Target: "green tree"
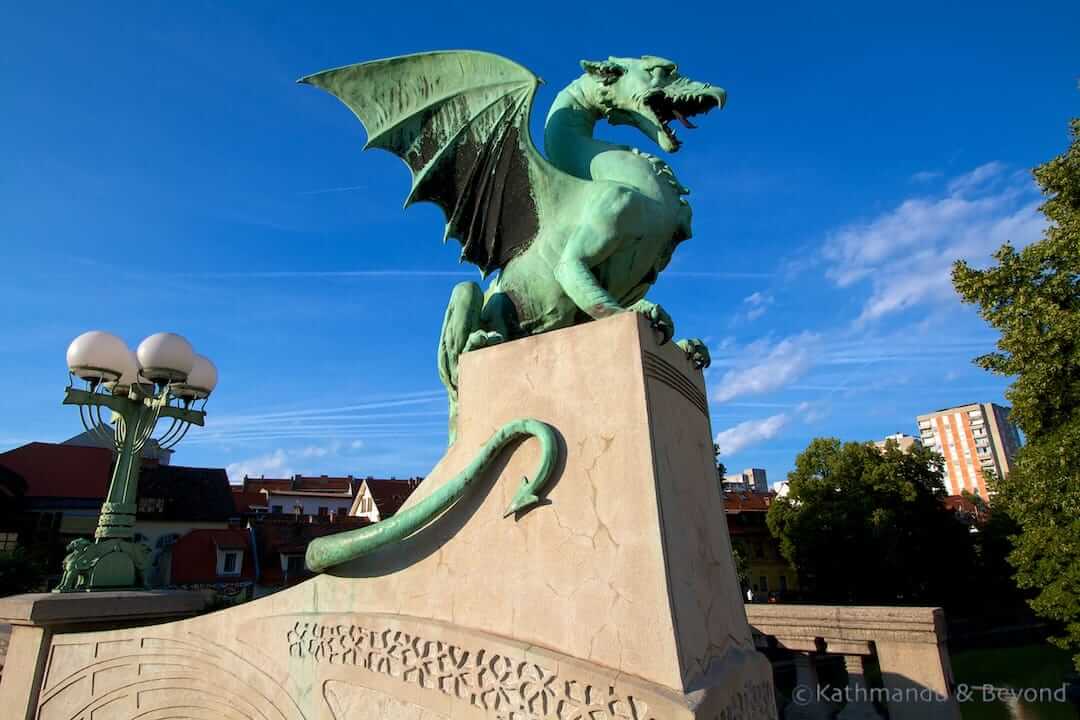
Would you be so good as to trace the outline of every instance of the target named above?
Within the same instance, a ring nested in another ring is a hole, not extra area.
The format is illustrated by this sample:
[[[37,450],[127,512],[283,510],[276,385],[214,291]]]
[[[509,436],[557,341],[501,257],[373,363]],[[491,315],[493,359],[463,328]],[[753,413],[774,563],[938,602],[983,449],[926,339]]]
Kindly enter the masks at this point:
[[[1019,587],[1035,591],[1030,603],[1035,612],[1060,624],[1062,631],[1054,641],[1075,653],[1074,660],[1080,670],[1080,118],[1071,121],[1072,143],[1065,153],[1034,169],[1034,178],[1047,198],[1040,209],[1049,221],[1042,239],[1018,251],[1007,243],[994,254],[996,265],[977,270],[961,260],[953,268],[953,282],[963,301],[977,305],[981,316],[1001,334],[997,351],[979,357],[974,362],[993,373],[1016,377],[1005,395],[1012,405],[1011,416],[1027,438],[1008,476],[993,479],[992,509],[1010,516],[1018,528],[1009,557]]]
[[[714,458],[717,474],[720,482],[722,483],[726,473],[726,465],[720,459],[720,446],[714,443]]]
[[[882,451],[869,443],[842,443],[834,438],[817,438],[797,457],[795,469],[788,474],[788,495],[776,499],[769,508],[767,520],[771,533],[781,541],[781,552],[797,571],[805,593],[815,601],[833,603],[878,604],[909,603],[955,605],[963,593],[975,562],[970,532],[942,503],[945,494],[939,456],[918,445],[905,453],[891,440]],[[941,547],[949,547],[948,562],[942,562]]]
[[[749,552],[744,542],[740,541],[732,541],[732,552],[738,583],[740,587],[743,591],[751,585],[750,575]]]

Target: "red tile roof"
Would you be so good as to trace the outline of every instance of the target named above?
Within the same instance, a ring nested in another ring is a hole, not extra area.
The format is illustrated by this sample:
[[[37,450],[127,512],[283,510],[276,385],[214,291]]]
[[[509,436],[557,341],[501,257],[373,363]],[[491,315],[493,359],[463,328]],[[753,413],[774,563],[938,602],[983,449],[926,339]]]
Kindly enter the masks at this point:
[[[241,514],[253,513],[252,506],[266,507],[267,503],[267,496],[260,491],[251,491],[245,492],[243,486],[233,485],[231,488],[236,511]]]
[[[723,497],[725,513],[752,512],[767,512],[777,493],[724,492]]]
[[[421,478],[399,480],[391,479],[365,478],[365,481],[383,519],[396,513],[421,482]]]
[[[314,476],[298,476],[294,476],[294,485],[293,490],[312,491],[335,491],[339,492],[348,491],[351,495],[353,487],[353,480],[352,476],[342,477]]]
[[[101,499],[105,496],[112,471],[113,455],[110,449],[38,442],[33,442],[0,454],[0,464],[21,476],[27,483],[26,497],[81,498]]]
[[[264,489],[279,489],[277,490],[290,489],[292,486],[292,478],[287,478],[283,479],[279,478],[257,478],[245,476],[241,486],[244,492],[260,492]]]
[[[340,477],[296,475],[290,478],[270,478],[245,476],[240,486],[244,492],[258,492],[264,490],[280,492],[295,491],[352,493],[356,480],[351,476]]]

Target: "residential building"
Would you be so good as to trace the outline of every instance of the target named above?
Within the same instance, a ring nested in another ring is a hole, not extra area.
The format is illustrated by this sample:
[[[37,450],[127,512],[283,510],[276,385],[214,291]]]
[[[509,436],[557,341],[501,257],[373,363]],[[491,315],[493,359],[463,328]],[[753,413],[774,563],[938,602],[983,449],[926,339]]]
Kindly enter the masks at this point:
[[[884,450],[889,440],[894,441],[902,452],[909,452],[913,447],[922,445],[921,439],[899,432],[888,436],[879,441],[875,441],[874,444],[879,449]]]
[[[286,514],[266,514],[253,517],[247,522],[253,544],[256,573],[254,595],[258,597],[295,584],[312,576],[305,566],[304,559],[308,545],[313,539],[370,525],[368,519],[351,517],[342,512],[330,515],[316,515],[298,516]]]
[[[5,523],[14,526],[18,545],[30,550],[45,562],[53,578],[58,577],[67,544],[75,538],[92,538],[112,473],[114,459],[112,450],[101,447],[67,444],[32,442],[0,454],[0,475],[7,473],[20,477],[24,487],[17,519]],[[170,548],[176,540],[194,529],[225,529],[237,514],[224,469],[161,465],[153,460],[144,460],[139,479],[139,495],[136,518],[136,539],[147,543],[151,549],[151,566],[148,577],[152,585],[169,585]]]
[[[368,519],[372,522],[377,522],[395,514],[421,482],[423,478],[395,479],[397,478],[383,479],[369,477],[360,481],[355,498],[349,513],[351,515]]]
[[[781,600],[798,592],[798,580],[795,571],[781,554],[779,542],[771,534],[766,523],[767,510],[778,495],[771,492],[725,492],[723,496],[725,516],[733,548],[737,548],[749,567],[749,588],[743,588],[743,592],[750,588],[756,601]]]
[[[769,493],[769,488],[765,470],[760,468],[748,468],[737,474],[725,475],[722,484],[724,492],[740,492]]]
[[[169,586],[194,590],[213,590],[220,604],[233,604],[251,599],[255,596],[255,586],[258,578],[256,554],[253,549],[252,531],[245,527],[231,527],[223,529],[196,529],[181,537],[171,546]]]
[[[992,403],[973,403],[944,409],[918,416],[917,421],[923,444],[941,455],[945,462],[945,484],[949,495],[959,495],[966,491],[987,498],[989,494],[984,473],[989,471],[1002,478],[1008,474],[1020,445],[1019,434],[1015,425],[1009,421],[1009,408]]]
[[[242,514],[253,513],[291,514],[305,516],[347,514],[352,506],[355,492],[358,482],[351,476],[340,477],[295,475],[289,478],[244,477],[242,483],[232,488],[238,507]]]
[[[310,577],[303,563],[308,542],[315,538],[371,524],[369,517],[349,517],[354,495],[364,482],[351,477],[303,476],[288,478],[245,478],[242,486],[230,486],[225,469],[175,466],[144,457],[139,480],[135,538],[151,547],[151,565],[146,577],[150,586],[213,590],[219,603],[229,604],[257,597]],[[27,546],[47,562],[52,575],[43,580],[50,587],[58,578],[68,542],[93,535],[115,461],[110,448],[74,443],[31,443],[0,454],[0,552],[10,545]],[[381,517],[394,513],[419,481],[371,481],[378,502],[371,513]]]
[[[154,587],[175,585],[177,581],[171,576],[173,545],[189,533],[202,530],[218,532],[226,530],[238,519],[226,472],[223,468],[198,468],[148,463],[142,467],[139,480],[136,522],[136,538],[151,547],[151,562],[147,580]]]

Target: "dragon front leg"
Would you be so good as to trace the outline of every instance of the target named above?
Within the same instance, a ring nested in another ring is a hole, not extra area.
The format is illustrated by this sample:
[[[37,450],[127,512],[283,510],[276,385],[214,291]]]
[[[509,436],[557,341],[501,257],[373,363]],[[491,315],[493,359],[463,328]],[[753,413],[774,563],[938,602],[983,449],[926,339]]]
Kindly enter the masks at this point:
[[[532,436],[539,440],[541,448],[540,461],[532,477],[526,477],[509,504],[504,516],[508,516],[525,510],[539,502],[538,493],[549,483],[558,455],[558,445],[554,428],[534,419],[519,419],[505,424],[493,434],[470,463],[459,473],[415,505],[399,512],[388,519],[369,526],[313,540],[309,543],[306,554],[306,565],[312,571],[319,572],[371,553],[380,548],[403,540],[427,526],[463,497],[503,448],[515,439]]]

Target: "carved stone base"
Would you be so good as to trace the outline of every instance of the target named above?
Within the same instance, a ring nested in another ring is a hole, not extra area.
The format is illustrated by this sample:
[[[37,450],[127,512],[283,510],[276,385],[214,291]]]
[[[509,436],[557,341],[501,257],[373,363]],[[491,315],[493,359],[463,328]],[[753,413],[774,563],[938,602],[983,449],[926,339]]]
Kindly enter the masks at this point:
[[[776,714],[770,665],[754,648],[734,570],[715,470],[703,377],[674,345],[660,346],[645,320],[630,314],[469,353],[462,357],[458,440],[417,491],[413,503],[460,469],[493,430],[515,417],[536,417],[558,430],[564,449],[544,503],[515,520],[502,515],[522,476],[536,465],[535,440],[508,450],[469,495],[427,528],[402,543],[267,598],[191,620],[145,628],[55,636],[51,642],[39,700],[40,720],[145,717],[324,719],[557,718],[561,720],[774,719]]]

